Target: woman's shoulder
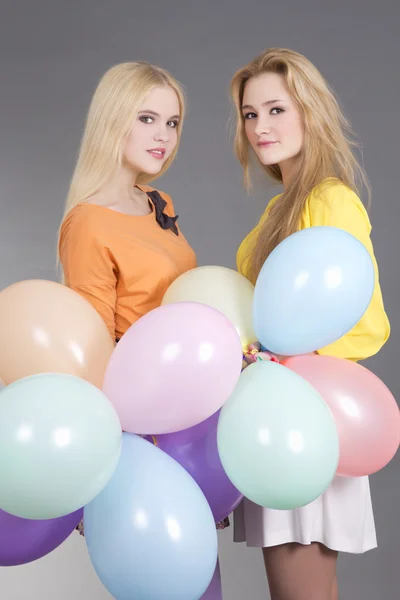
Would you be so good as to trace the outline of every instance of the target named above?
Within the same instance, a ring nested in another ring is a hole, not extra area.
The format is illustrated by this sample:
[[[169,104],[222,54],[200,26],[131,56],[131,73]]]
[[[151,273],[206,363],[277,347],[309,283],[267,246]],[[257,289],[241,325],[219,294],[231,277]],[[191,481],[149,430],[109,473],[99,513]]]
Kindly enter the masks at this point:
[[[270,199],[267,205],[266,210],[266,211],[270,210],[283,194],[281,192]]]
[[[370,226],[369,216],[367,211],[357,192],[340,180],[335,178],[328,178],[314,187],[308,196],[305,209],[308,212],[311,223],[326,223],[330,221],[354,216],[358,218],[362,218]]]
[[[261,217],[257,226],[258,227],[260,227],[264,222],[268,216],[272,208],[276,203],[282,195],[282,193],[279,193],[270,199]]]
[[[77,239],[81,237],[92,238],[99,237],[108,230],[107,211],[104,207],[88,202],[82,202],[70,210],[66,215],[61,225],[60,234],[61,238],[67,237]]]

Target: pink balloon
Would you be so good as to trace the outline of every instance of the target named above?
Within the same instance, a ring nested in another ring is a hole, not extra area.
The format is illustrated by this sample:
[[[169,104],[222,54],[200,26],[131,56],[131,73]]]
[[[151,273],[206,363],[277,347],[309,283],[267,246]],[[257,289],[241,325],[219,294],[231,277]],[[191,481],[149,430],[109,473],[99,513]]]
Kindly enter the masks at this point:
[[[290,357],[282,362],[283,364],[300,375],[315,387],[327,403],[332,412],[336,422],[340,441],[340,457],[337,474],[345,476],[360,476],[369,475],[378,471],[387,465],[397,452],[400,441],[400,414],[398,405],[390,391],[382,381],[366,368],[354,362],[336,357],[314,355]]]
[[[124,431],[142,434],[156,434],[171,433],[191,427],[203,421],[219,410],[231,394],[239,378],[242,365],[242,350],[240,338],[233,324],[221,313],[215,309],[199,303],[182,302],[159,307],[147,314],[129,328],[113,352],[105,374],[103,390],[117,410]]]

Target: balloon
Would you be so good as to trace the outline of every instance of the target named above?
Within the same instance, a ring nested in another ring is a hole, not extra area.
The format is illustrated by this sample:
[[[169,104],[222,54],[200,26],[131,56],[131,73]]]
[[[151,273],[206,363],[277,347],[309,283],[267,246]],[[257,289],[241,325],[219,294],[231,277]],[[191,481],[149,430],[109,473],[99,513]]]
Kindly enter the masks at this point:
[[[328,407],[316,390],[305,380],[282,365],[267,361],[261,361],[250,365],[245,369],[233,394],[221,411],[218,428],[218,447],[221,461],[227,474],[235,486],[248,498],[261,506],[276,509],[291,509],[303,506],[314,500],[326,490],[335,475],[339,456],[339,442],[334,419]]]
[[[107,328],[99,314],[87,301],[74,291],[65,286],[51,281],[37,280],[17,282],[0,292],[0,376],[7,384],[29,375],[45,372],[54,372],[67,373],[78,376],[89,381],[101,388],[105,369],[112,352],[114,345]]]
[[[253,284],[237,271],[219,266],[202,266],[186,272],[177,278],[170,286],[164,296],[162,304],[169,304],[184,301],[203,303],[220,311],[233,323],[240,337],[244,349],[257,339],[253,329],[252,320],[252,308],[254,289]]]
[[[0,394],[0,508],[16,516],[31,519],[50,519],[66,515],[84,506],[100,492],[109,480],[118,462],[122,434],[120,424],[114,408],[102,392],[90,383],[70,375],[50,373],[27,377],[7,386]]]
[[[21,565],[40,559],[54,550],[67,539],[74,530],[82,517],[83,511],[81,510],[57,519],[37,521],[19,518],[0,510],[0,566],[5,567]]]
[[[271,352],[285,356],[303,354],[322,348],[339,339],[356,325],[368,307],[374,290],[374,268],[371,258],[362,243],[345,231],[334,227],[321,226],[308,228],[295,233],[287,238],[276,247],[264,263],[256,283],[253,309],[255,330],[259,341]]]
[[[201,600],[222,600],[222,588],[219,561],[217,561],[217,565],[212,579],[210,584],[206,592],[201,598]]]
[[[199,600],[211,582],[217,561],[217,532],[211,511],[201,490],[186,471],[169,456],[145,440],[132,434],[124,433],[120,461],[116,471],[108,485],[84,510],[85,537],[90,557],[97,574],[108,591],[119,600],[129,600],[136,598],[143,600]]]
[[[148,313],[128,329],[114,350],[105,374],[103,389],[117,410],[124,431],[142,434],[157,434],[178,431],[195,425],[206,419],[218,410],[231,394],[239,378],[242,365],[242,350],[240,340],[232,323],[217,310],[202,304],[185,302],[160,307]]]
[[[309,382],[321,395],[329,407],[335,419],[338,431],[340,444],[340,456],[337,474],[356,477],[375,473],[387,465],[397,452],[400,442],[400,412],[394,397],[384,383],[370,371],[357,363],[336,357],[315,355],[294,357],[285,360],[284,364]]]
[[[219,411],[204,422],[192,428],[176,433],[160,435],[156,437],[156,445],[184,467],[201,488],[210,506],[216,522],[222,521],[233,511],[243,498],[242,494],[235,488],[227,476],[223,468],[219,457],[217,445],[217,431]]]

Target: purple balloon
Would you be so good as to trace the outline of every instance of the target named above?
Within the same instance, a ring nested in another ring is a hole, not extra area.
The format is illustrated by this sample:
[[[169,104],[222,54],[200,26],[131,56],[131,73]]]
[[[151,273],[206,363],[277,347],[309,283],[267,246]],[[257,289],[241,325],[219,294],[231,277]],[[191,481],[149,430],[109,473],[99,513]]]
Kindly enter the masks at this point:
[[[210,584],[205,593],[200,600],[222,600],[222,592],[221,577],[220,572],[219,561],[217,561],[216,568],[212,579]]]
[[[158,447],[173,458],[185,468],[201,488],[210,506],[217,523],[225,518],[233,511],[243,498],[242,494],[234,487],[225,472],[219,457],[217,445],[217,429],[220,410],[213,415],[196,426],[174,433],[154,436],[153,440]],[[149,435],[147,439],[153,439]]]
[[[22,565],[36,560],[55,550],[72,532],[80,521],[83,515],[83,509],[59,518],[47,520],[33,520],[20,518],[9,514],[4,511],[0,510],[0,566],[4,567]]]

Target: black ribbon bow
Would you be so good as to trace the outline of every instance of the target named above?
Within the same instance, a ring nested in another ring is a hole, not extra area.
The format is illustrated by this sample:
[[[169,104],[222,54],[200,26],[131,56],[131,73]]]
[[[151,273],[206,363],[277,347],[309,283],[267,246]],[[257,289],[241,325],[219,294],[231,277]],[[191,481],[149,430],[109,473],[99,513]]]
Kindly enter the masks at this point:
[[[171,229],[175,235],[179,236],[178,226],[177,228],[176,222],[178,218],[178,215],[172,217],[165,213],[164,214],[164,210],[167,205],[167,203],[161,196],[158,191],[151,191],[147,193],[151,200],[153,204],[155,209],[156,220],[163,230]]]

